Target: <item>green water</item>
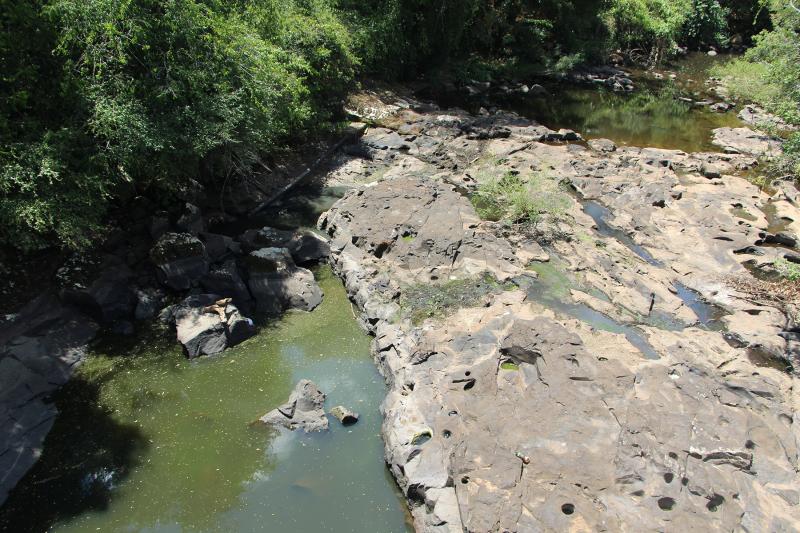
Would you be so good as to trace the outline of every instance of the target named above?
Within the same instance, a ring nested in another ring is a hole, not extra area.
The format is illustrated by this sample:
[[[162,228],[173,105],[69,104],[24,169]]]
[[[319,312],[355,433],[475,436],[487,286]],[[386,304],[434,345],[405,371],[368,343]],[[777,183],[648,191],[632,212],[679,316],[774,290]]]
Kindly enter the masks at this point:
[[[720,150],[711,143],[713,129],[721,127],[739,127],[743,125],[734,112],[716,113],[702,107],[696,107],[676,99],[680,96],[702,101],[708,96],[702,83],[708,76],[709,69],[716,63],[725,59],[718,57],[713,58],[703,54],[692,54],[674,65],[676,80],[670,80],[667,74],[661,82],[644,72],[631,72],[637,90],[630,94],[614,92],[604,87],[553,85],[547,87],[550,94],[542,97],[524,96],[504,102],[505,106],[552,129],[568,128],[579,132],[587,139],[608,138],[620,145],[684,150],[688,152]],[[717,97],[713,97],[714,103],[721,100]]]
[[[62,414],[48,438],[44,455],[0,512],[0,530],[17,532],[51,530],[60,533],[95,531],[177,532],[182,531],[272,531],[408,532],[404,504],[384,464],[379,407],[386,388],[370,357],[369,338],[359,329],[342,285],[326,266],[315,272],[325,295],[322,305],[312,313],[292,312],[276,323],[263,327],[257,336],[218,357],[187,361],[173,341],[166,342],[162,335],[143,336],[135,345],[98,347],[57,399]],[[252,421],[285,401],[298,379],[310,378],[328,395],[326,409],[342,404],[362,414],[359,423],[345,428],[332,418],[329,433],[304,435],[249,425]]]

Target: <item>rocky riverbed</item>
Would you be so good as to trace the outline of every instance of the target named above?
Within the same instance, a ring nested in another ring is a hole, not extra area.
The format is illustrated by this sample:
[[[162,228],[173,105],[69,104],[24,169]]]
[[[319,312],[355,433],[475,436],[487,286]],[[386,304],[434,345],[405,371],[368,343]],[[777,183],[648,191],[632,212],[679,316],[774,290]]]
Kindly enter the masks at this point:
[[[753,132],[725,129],[714,132],[727,152],[698,153],[618,146],[608,140],[554,144],[554,131],[502,111],[482,118],[377,94],[367,108],[374,124],[327,177],[331,182],[357,185],[318,222],[331,238],[331,262],[360,311],[362,325],[374,335],[373,354],[391,389],[383,405],[387,462],[411,506],[417,531],[710,530],[793,531],[800,522],[796,377],[798,340],[792,308],[750,296],[736,281],[768,268],[779,256],[795,261],[793,250],[773,245],[774,209],[788,227],[800,222],[793,185],[766,192],[741,176],[780,145]],[[561,217],[531,228],[480,220],[470,199],[481,183],[510,173],[526,180],[543,175],[572,189]]]
[[[126,238],[112,238],[94,255],[73,257],[58,271],[56,293],[42,296],[0,327],[2,381],[1,501],[41,455],[43,443],[58,414],[50,398],[85,357],[87,344],[102,330],[128,336],[148,320],[165,323],[188,358],[217,354],[255,335],[241,350],[257,370],[265,364],[251,348],[271,334],[261,321],[292,309],[312,312],[327,301],[309,266],[327,259],[346,287],[361,327],[374,336],[371,352],[390,389],[383,405],[385,458],[409,505],[418,531],[475,531],[727,529],[792,531],[800,519],[795,386],[800,337],[793,301],[755,284],[757,279],[773,279],[779,262],[800,263],[798,190],[788,182],[764,190],[747,179],[781,150],[781,140],[737,123],[708,131],[700,152],[635,147],[565,129],[555,131],[511,112],[446,110],[391,93],[364,92],[348,108],[363,122],[353,126],[362,136],[335,154],[332,163],[316,178],[325,186],[349,190],[317,223],[328,240],[292,221],[290,230],[275,229],[274,221],[316,214],[329,207],[295,202],[262,216],[251,213],[270,193],[233,189],[226,198],[237,216],[211,212],[194,196],[173,213],[132,212]],[[488,214],[482,187],[504,180],[539,191],[536,208],[545,213],[535,224],[508,223]],[[287,380],[247,422],[276,407],[266,422],[295,418]],[[239,491],[231,489],[205,520],[216,521]],[[27,483],[15,505],[29,493],[45,499],[33,486],[61,476],[44,475]],[[108,524],[137,524],[116,506]],[[327,426],[321,395],[310,420]],[[221,399],[240,402],[230,387],[217,391]],[[264,390],[250,379],[250,404]],[[164,512],[155,510],[142,520],[158,523]],[[181,380],[198,379],[181,362]],[[335,409],[343,424],[359,416]],[[266,483],[271,493],[287,496],[281,485]],[[147,478],[141,486],[157,491],[161,483]],[[230,523],[261,519],[244,512]],[[245,477],[255,459],[239,466]],[[211,363],[202,373],[214,383]],[[141,368],[136,379],[154,379]],[[228,384],[242,379],[228,371]],[[397,508],[386,519],[397,524]]]

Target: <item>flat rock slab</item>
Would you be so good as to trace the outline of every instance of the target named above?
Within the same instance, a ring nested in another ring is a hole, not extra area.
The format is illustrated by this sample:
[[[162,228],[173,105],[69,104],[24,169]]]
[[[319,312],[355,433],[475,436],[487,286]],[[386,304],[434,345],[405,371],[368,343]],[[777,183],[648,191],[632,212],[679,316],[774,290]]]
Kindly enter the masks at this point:
[[[718,128],[712,131],[713,135],[712,143],[734,153],[739,153],[753,155],[758,157],[765,156],[771,157],[780,155],[782,152],[782,142],[777,138],[742,127],[743,128]]]
[[[476,217],[468,200],[445,182],[462,175],[444,172],[436,180],[400,174],[347,195],[319,220],[331,237],[332,264],[362,312],[362,324],[375,334],[373,353],[391,388],[383,405],[386,458],[411,507],[417,531],[736,530],[792,531],[800,519],[797,435],[793,376],[753,365],[744,346],[731,346],[720,331],[647,326],[641,332],[661,359],[650,360],[622,334],[608,332],[544,306],[520,289],[499,292],[480,304],[414,325],[396,304],[410,285],[463,279],[481,271],[501,276],[522,271],[515,248],[526,240],[500,237]],[[622,322],[621,307],[646,316],[650,308],[687,325],[698,318],[675,293],[676,272],[659,265],[669,262],[680,272],[727,273],[741,269],[735,250],[759,237],[758,229],[740,223],[729,210],[708,210],[707,205],[744,205],[754,211],[759,192],[738,178],[718,184],[699,174],[704,165],[719,165],[720,175],[749,162],[741,155],[692,155],[676,151],[622,148],[612,152],[539,145],[522,149],[513,138],[469,141],[487,143],[520,169],[545,162],[587,194],[595,194],[611,209],[608,221],[623,230],[606,235],[575,201],[573,238],[553,243],[551,248],[588,287],[561,297],[580,294]],[[750,318],[731,327],[755,343],[782,342],[774,310],[734,301],[729,308],[733,315]],[[685,186],[674,173],[676,167],[697,173],[697,185]],[[650,262],[636,253],[638,241],[660,259]],[[589,295],[590,289],[604,293],[610,302]],[[618,240],[614,235],[633,235],[639,240]]]

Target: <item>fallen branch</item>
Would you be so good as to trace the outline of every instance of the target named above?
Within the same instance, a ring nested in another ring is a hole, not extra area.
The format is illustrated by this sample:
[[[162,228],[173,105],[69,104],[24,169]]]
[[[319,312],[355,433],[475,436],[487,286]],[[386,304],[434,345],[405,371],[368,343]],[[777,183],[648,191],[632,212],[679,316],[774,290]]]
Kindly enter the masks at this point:
[[[266,200],[262,202],[252,210],[250,211],[249,216],[253,216],[270,205],[287,192],[305,179],[315,170],[319,167],[321,163],[327,159],[347,142],[363,133],[365,126],[354,129],[355,130],[349,132],[335,144],[314,161],[312,165],[304,170],[301,174],[290,180],[285,186],[281,188]]]

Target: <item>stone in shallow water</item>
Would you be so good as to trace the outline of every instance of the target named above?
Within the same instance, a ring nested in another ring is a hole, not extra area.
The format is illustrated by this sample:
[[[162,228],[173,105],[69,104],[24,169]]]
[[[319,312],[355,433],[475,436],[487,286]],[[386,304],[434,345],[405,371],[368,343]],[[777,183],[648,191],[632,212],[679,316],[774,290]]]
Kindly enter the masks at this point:
[[[286,403],[262,416],[259,420],[262,424],[281,426],[291,430],[302,429],[306,432],[324,431],[329,428],[328,420],[325,414],[323,407],[326,396],[314,383],[309,380],[303,379],[298,382]]]
[[[359,419],[359,414],[350,410],[343,406],[339,405],[331,409],[330,414],[336,418],[344,425],[351,425],[356,423]]]

